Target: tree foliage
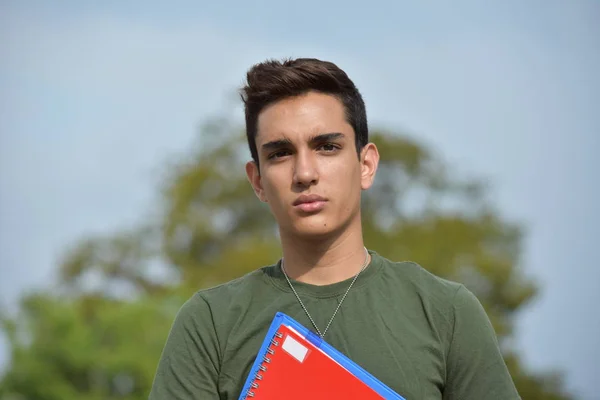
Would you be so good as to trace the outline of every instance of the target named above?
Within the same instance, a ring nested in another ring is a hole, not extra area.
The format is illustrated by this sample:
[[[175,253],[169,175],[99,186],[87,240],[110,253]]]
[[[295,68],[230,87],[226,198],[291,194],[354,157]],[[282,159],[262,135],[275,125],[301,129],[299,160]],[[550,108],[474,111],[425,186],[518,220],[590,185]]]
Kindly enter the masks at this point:
[[[2,326],[11,346],[11,364],[0,383],[0,398],[47,400],[146,399],[157,362],[173,318],[179,307],[194,291],[226,281],[273,262],[280,256],[276,225],[266,206],[256,199],[244,175],[247,147],[243,133],[223,118],[204,125],[195,148],[165,168],[155,213],[140,226],[105,237],[90,237],[67,249],[58,267],[61,286],[59,291],[37,293],[24,297],[18,315],[3,318]],[[559,376],[535,374],[524,368],[511,343],[516,313],[535,296],[537,288],[524,274],[520,262],[522,231],[520,226],[504,219],[489,200],[486,185],[480,180],[461,176],[425,145],[399,133],[380,131],[373,132],[372,138],[380,150],[381,160],[374,187],[363,195],[363,224],[367,246],[391,259],[416,261],[437,275],[463,283],[476,294],[486,309],[498,334],[508,364],[523,399],[568,399]]]

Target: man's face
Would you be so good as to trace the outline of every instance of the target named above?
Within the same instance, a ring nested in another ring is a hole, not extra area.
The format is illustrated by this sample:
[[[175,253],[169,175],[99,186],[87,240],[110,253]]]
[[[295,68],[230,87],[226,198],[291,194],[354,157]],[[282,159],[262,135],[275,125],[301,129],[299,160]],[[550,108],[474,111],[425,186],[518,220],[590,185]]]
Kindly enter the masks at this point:
[[[264,108],[258,119],[256,143],[259,155],[260,175],[255,163],[251,162],[247,165],[248,177],[258,197],[269,204],[282,232],[309,237],[316,237],[342,230],[360,219],[360,201],[361,191],[370,187],[375,174],[378,159],[377,148],[371,143],[362,150],[360,161],[356,151],[354,130],[346,120],[343,104],[333,96],[311,92],[305,95],[283,100]]]

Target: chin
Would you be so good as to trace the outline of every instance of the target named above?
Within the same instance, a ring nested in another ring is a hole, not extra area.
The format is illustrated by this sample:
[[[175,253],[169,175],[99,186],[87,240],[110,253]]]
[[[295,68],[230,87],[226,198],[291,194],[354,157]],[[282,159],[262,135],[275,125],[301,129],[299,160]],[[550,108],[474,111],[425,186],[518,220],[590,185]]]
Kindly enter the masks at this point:
[[[318,239],[326,237],[333,235],[338,231],[337,226],[330,221],[316,219],[311,221],[307,220],[301,221],[297,221],[291,227],[290,233],[296,236],[308,239]]]

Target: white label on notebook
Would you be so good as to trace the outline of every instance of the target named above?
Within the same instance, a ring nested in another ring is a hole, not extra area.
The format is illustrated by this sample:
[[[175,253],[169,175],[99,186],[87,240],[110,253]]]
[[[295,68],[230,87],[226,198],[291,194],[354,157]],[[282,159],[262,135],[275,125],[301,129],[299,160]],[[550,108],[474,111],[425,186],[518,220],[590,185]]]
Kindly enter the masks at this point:
[[[301,344],[295,339],[288,335],[285,339],[283,343],[282,348],[288,353],[298,360],[298,361],[303,362],[307,354],[308,350],[306,347]]]

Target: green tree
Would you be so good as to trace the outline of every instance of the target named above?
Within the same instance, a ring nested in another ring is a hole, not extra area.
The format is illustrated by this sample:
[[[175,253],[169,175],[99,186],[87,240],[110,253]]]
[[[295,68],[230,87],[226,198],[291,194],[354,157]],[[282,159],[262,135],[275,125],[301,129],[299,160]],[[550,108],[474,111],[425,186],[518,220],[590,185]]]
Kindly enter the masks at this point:
[[[59,291],[25,296],[17,316],[3,318],[3,329],[10,341],[12,361],[0,384],[0,398],[47,400],[143,399],[147,397],[157,362],[173,318],[179,307],[194,291],[232,279],[277,259],[280,255],[275,222],[265,205],[256,199],[246,179],[243,166],[248,153],[244,133],[226,119],[217,119],[203,126],[197,142],[190,151],[166,167],[160,186],[160,198],[153,213],[140,226],[105,237],[91,237],[67,250],[58,270],[61,284]],[[364,193],[363,204],[365,239],[369,247],[392,259],[412,259],[439,276],[462,282],[476,294],[486,309],[498,334],[509,368],[524,399],[568,399],[559,375],[535,374],[524,368],[511,343],[515,314],[534,297],[537,288],[520,267],[522,228],[502,218],[487,197],[486,185],[481,181],[455,173],[428,147],[405,135],[379,130],[371,135],[380,150],[381,160],[374,188]]]

